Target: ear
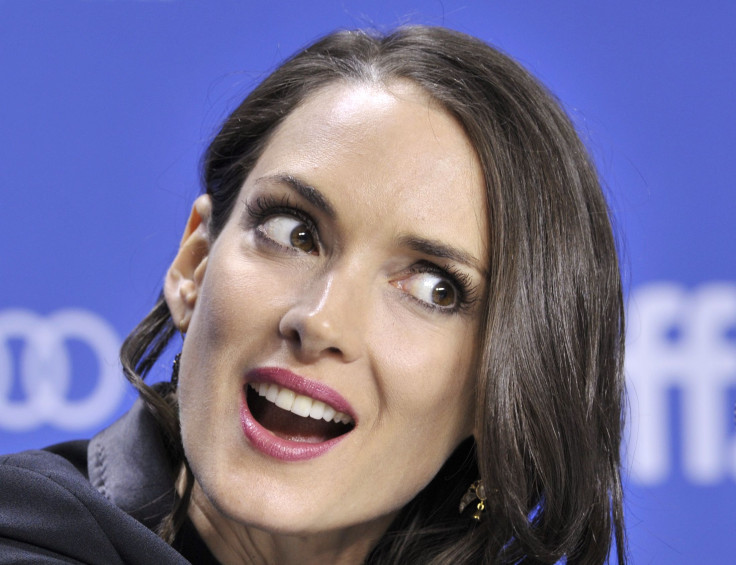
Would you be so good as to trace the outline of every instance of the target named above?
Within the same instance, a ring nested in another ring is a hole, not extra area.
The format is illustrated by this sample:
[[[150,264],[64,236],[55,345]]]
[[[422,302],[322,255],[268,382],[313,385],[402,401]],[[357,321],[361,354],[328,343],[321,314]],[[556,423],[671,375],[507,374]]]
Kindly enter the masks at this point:
[[[175,325],[183,332],[187,331],[205,272],[210,246],[208,226],[211,215],[211,201],[209,195],[201,195],[194,203],[176,256],[167,272],[164,283],[164,295]]]

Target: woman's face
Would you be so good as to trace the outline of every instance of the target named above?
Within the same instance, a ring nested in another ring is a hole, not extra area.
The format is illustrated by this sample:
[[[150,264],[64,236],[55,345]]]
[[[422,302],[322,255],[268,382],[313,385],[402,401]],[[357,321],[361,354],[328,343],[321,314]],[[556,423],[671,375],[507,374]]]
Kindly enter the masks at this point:
[[[179,253],[167,277],[166,295],[175,320],[187,329],[181,362],[179,391],[181,424],[186,455],[203,494],[224,519],[274,532],[303,534],[343,530],[355,526],[383,531],[397,511],[433,478],[455,447],[473,432],[474,359],[485,285],[487,224],[483,184],[479,163],[459,124],[410,83],[396,82],[388,86],[332,84],[306,100],[278,128],[242,188],[231,216],[220,235],[209,246],[204,228],[209,214],[207,196],[198,200]]]

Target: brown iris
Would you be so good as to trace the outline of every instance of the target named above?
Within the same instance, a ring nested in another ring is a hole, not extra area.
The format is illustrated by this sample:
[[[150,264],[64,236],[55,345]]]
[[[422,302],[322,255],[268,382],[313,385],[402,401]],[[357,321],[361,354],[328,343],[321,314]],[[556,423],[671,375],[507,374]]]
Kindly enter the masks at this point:
[[[433,303],[443,307],[452,306],[456,300],[455,291],[452,285],[446,281],[442,281],[435,286],[432,290],[432,301]]]
[[[316,247],[313,237],[308,227],[303,223],[299,223],[292,231],[290,235],[290,241],[293,246],[307,253],[310,253],[314,251]]]

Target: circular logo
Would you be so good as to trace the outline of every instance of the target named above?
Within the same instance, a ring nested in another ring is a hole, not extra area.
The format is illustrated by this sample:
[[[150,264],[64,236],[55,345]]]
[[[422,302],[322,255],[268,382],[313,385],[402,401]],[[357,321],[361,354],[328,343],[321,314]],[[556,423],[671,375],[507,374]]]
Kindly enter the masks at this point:
[[[92,312],[79,309],[63,309],[45,317],[23,309],[0,310],[0,428],[16,431],[25,431],[47,424],[69,431],[85,429],[99,424],[111,416],[121,401],[125,391],[125,386],[118,360],[120,341],[114,329],[104,320]],[[71,366],[67,343],[69,339],[81,341],[95,354],[99,368],[95,385],[85,398],[70,400]],[[24,395],[22,399],[10,400],[13,383],[13,356],[8,343],[14,338],[21,341],[17,372]]]

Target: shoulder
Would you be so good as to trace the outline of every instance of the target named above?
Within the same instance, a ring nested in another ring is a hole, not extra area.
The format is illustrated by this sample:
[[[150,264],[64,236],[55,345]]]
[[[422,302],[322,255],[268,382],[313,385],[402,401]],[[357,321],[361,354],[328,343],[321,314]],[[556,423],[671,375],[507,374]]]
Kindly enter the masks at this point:
[[[182,557],[147,528],[118,508],[95,489],[78,467],[64,457],[48,451],[26,451],[19,454],[0,456],[0,564],[29,560],[42,563],[71,562],[115,564],[120,563],[187,563]]]

